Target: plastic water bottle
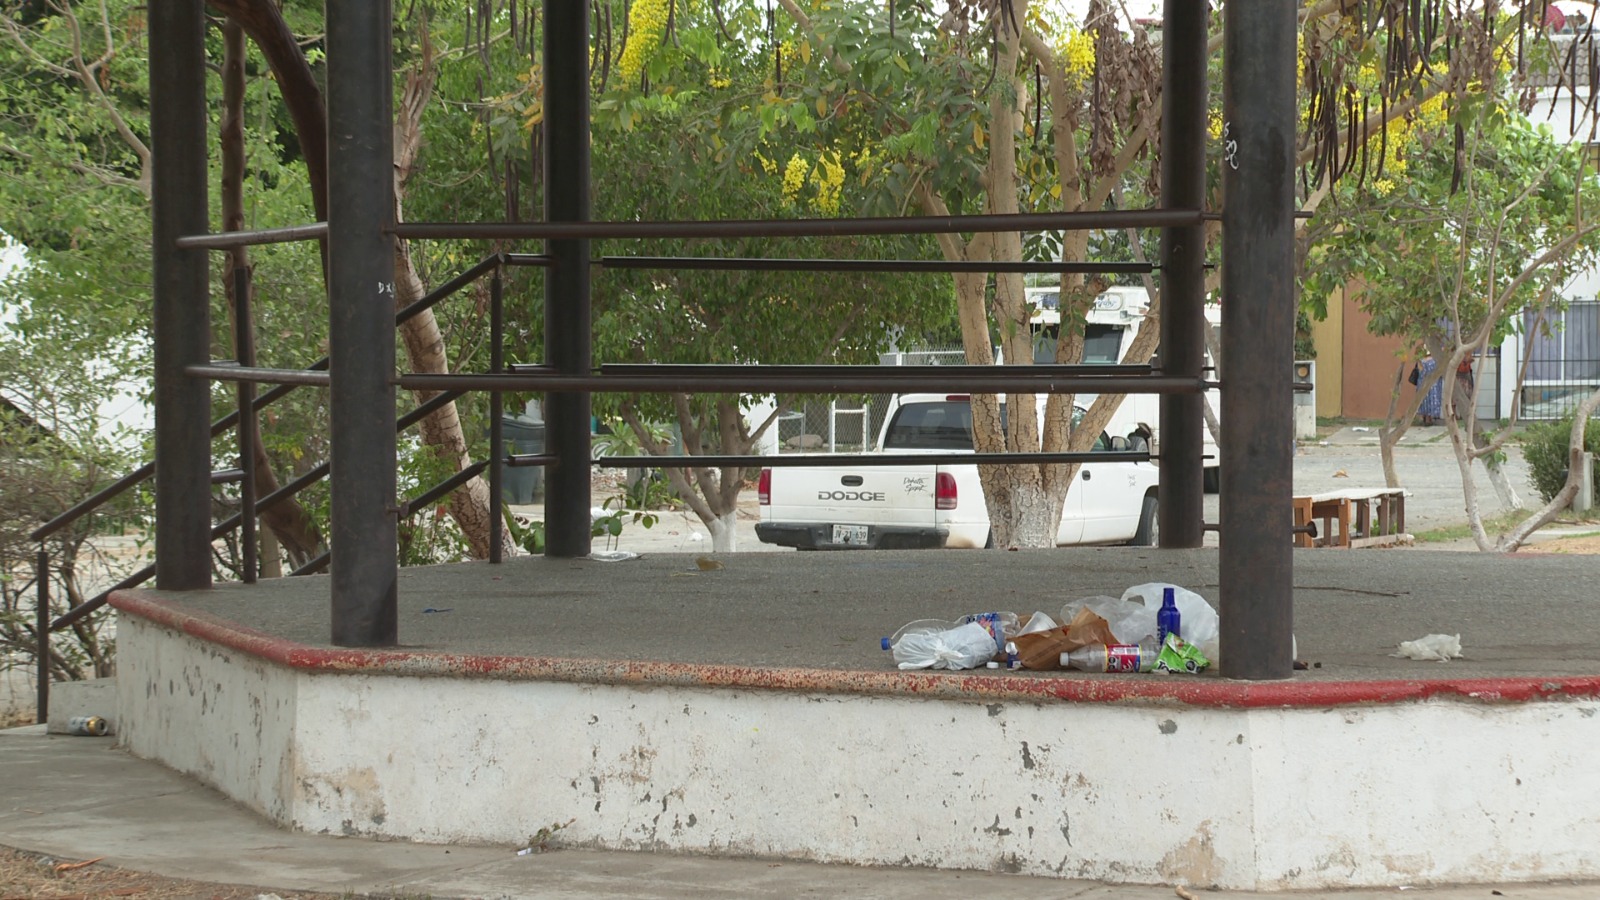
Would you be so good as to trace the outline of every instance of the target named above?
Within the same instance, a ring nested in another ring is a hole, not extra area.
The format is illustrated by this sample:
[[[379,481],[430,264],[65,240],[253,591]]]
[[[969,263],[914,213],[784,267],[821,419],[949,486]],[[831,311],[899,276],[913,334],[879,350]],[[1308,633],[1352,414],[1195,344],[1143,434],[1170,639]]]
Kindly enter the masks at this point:
[[[1061,654],[1060,660],[1062,667],[1081,671],[1127,673],[1153,671],[1160,647],[1153,638],[1147,637],[1138,644],[1093,644]]]
[[[1181,615],[1175,603],[1175,587],[1165,587],[1163,595],[1163,602],[1157,614],[1157,647],[1163,646],[1169,633],[1181,637]]]

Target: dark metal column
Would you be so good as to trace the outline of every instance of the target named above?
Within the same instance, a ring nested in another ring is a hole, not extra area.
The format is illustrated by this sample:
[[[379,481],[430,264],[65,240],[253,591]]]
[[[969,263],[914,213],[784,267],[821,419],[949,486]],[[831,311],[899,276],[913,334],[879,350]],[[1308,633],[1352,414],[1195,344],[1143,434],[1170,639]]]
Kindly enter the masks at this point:
[[[42,724],[48,721],[50,686],[50,628],[51,620],[49,598],[49,553],[41,548],[36,555],[36,615],[35,619],[36,655],[36,723]]]
[[[253,584],[258,580],[259,569],[257,527],[257,504],[255,450],[256,417],[254,411],[255,383],[241,380],[236,386],[239,412],[236,432],[240,469],[242,473],[240,484],[240,533],[239,542],[243,582]],[[234,339],[235,357],[241,366],[251,368],[257,364],[253,338],[253,315],[250,301],[251,273],[249,268],[240,265],[234,272],[235,320]]]
[[[545,164],[546,220],[553,222],[587,221],[590,217],[589,66],[588,3],[555,1],[545,3]],[[590,394],[577,392],[552,392],[546,400],[546,451],[559,459],[546,471],[546,555],[562,557],[586,556],[590,551]],[[592,361],[588,240],[550,240],[546,249],[554,264],[546,271],[545,348],[546,363],[562,374],[589,374]]]
[[[184,366],[210,362],[208,257],[205,250],[179,250],[173,242],[182,235],[207,233],[209,226],[203,0],[171,0],[149,6],[151,106],[155,421],[156,587],[168,590],[194,590],[211,585],[210,399],[208,382],[183,375]]]
[[[392,179],[392,71],[389,3],[334,0],[327,4],[329,156],[330,390],[332,431],[331,508],[332,643],[342,646],[387,646],[397,643],[397,523],[395,433],[395,331]]]
[[[1161,206],[1168,208],[1200,208],[1204,202],[1207,101],[1207,53],[1209,4],[1192,0],[1165,0],[1162,31],[1163,73],[1161,139]],[[1200,548],[1203,538],[1203,396],[1195,394],[1163,394],[1160,400],[1159,546],[1170,548]],[[1202,224],[1162,229],[1161,310],[1160,360],[1164,374],[1199,377],[1204,364],[1204,236]]]
[[[1222,390],[1220,602],[1222,675],[1248,679],[1286,678],[1292,676],[1292,523],[1293,441],[1291,380],[1295,313],[1293,240],[1296,0],[1253,0],[1248,4],[1230,3],[1225,8],[1223,174],[1223,359],[1227,378]]]
[[[503,493],[505,446],[503,432],[504,399],[501,391],[495,390],[490,393],[489,506],[490,510],[489,561],[493,563],[503,563]],[[504,336],[503,265],[497,265],[492,276],[490,310],[491,316],[490,370],[497,375],[504,374]]]

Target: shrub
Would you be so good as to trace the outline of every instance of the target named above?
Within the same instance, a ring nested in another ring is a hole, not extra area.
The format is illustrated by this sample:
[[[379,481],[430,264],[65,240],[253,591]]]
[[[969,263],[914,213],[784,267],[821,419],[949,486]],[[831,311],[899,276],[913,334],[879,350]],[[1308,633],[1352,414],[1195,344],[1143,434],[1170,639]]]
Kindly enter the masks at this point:
[[[1573,420],[1570,416],[1561,420],[1528,426],[1523,438],[1522,449],[1530,470],[1530,476],[1541,497],[1547,502],[1564,486],[1569,463],[1569,443]],[[1584,443],[1587,450],[1596,454],[1595,479],[1600,483],[1600,418],[1591,417],[1586,426]]]

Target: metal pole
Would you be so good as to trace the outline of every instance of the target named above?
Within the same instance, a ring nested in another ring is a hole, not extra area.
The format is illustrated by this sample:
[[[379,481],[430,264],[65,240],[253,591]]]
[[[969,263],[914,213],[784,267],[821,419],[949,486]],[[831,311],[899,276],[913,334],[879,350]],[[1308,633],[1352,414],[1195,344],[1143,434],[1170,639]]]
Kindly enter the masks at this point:
[[[183,374],[183,366],[207,362],[210,350],[208,258],[203,250],[175,248],[175,241],[180,235],[206,232],[208,225],[204,18],[203,0],[171,0],[149,6],[151,108],[155,419],[157,587],[167,590],[194,590],[210,586],[210,385]]]
[[[239,454],[239,466],[243,474],[240,484],[240,545],[243,583],[254,584],[258,578],[257,527],[257,499],[254,431],[255,419],[253,410],[255,395],[255,383],[242,381],[237,384],[239,415],[237,429],[237,442]],[[235,356],[243,367],[255,366],[255,350],[251,336],[250,270],[242,265],[235,269]]]
[[[36,676],[37,682],[36,723],[42,724],[48,721],[50,685],[50,667],[49,663],[50,647],[49,570],[49,554],[42,546],[36,556],[36,582],[37,590],[35,627],[36,631]]]
[[[1208,103],[1206,78],[1209,4],[1192,0],[1165,0],[1162,30],[1163,75],[1161,139],[1161,206],[1196,208],[1203,204],[1205,184],[1205,132]],[[1159,546],[1166,548],[1200,548],[1203,540],[1203,396],[1194,394],[1163,394],[1160,400],[1160,479],[1158,491]],[[1204,364],[1204,228],[1198,223],[1162,229],[1160,351],[1163,375],[1199,377]]]
[[[502,507],[505,450],[502,419],[504,411],[503,393],[497,390],[490,393],[490,455],[489,478],[490,538],[489,559],[491,563],[503,562],[502,539],[503,526]],[[490,369],[495,374],[501,374],[504,367],[503,269],[497,266],[491,279],[490,306],[491,320]]]
[[[590,218],[589,63],[588,2],[547,2],[543,51],[545,63],[545,216],[549,223],[587,222]],[[580,557],[590,553],[590,454],[591,400],[588,392],[550,392],[546,404],[546,451],[562,460],[547,470],[546,489],[547,556]],[[589,241],[585,238],[549,239],[546,252],[554,262],[545,277],[545,359],[558,373],[587,375],[592,362],[589,266]]]
[[[1229,3],[1225,10],[1223,172],[1223,359],[1227,377],[1222,392],[1220,598],[1222,675],[1248,679],[1289,678],[1292,674],[1292,394],[1291,390],[1295,310],[1293,226],[1294,189],[1296,0],[1256,0],[1247,4]]]
[[[329,229],[330,319],[331,509],[332,643],[341,646],[391,646],[397,642],[397,524],[395,435],[395,344],[392,169],[392,73],[389,2],[329,2],[326,6],[329,118]]]

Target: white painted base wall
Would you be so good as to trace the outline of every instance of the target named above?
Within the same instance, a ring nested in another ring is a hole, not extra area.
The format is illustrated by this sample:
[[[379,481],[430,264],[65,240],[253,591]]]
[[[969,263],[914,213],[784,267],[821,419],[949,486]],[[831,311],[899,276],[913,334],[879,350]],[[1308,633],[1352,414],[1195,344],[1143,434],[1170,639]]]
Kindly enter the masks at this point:
[[[1100,880],[1270,890],[1582,878],[1600,871],[1600,779],[1586,757],[1600,737],[1596,701],[1477,703],[1445,700],[1359,707],[1238,710],[1150,704],[957,702],[867,695],[309,673],[284,668],[124,615],[119,636],[119,701],[126,747],[202,780],[279,822],[307,831],[386,836],[421,841],[522,843],[542,828],[567,823],[556,838],[564,845],[1004,871]]]

